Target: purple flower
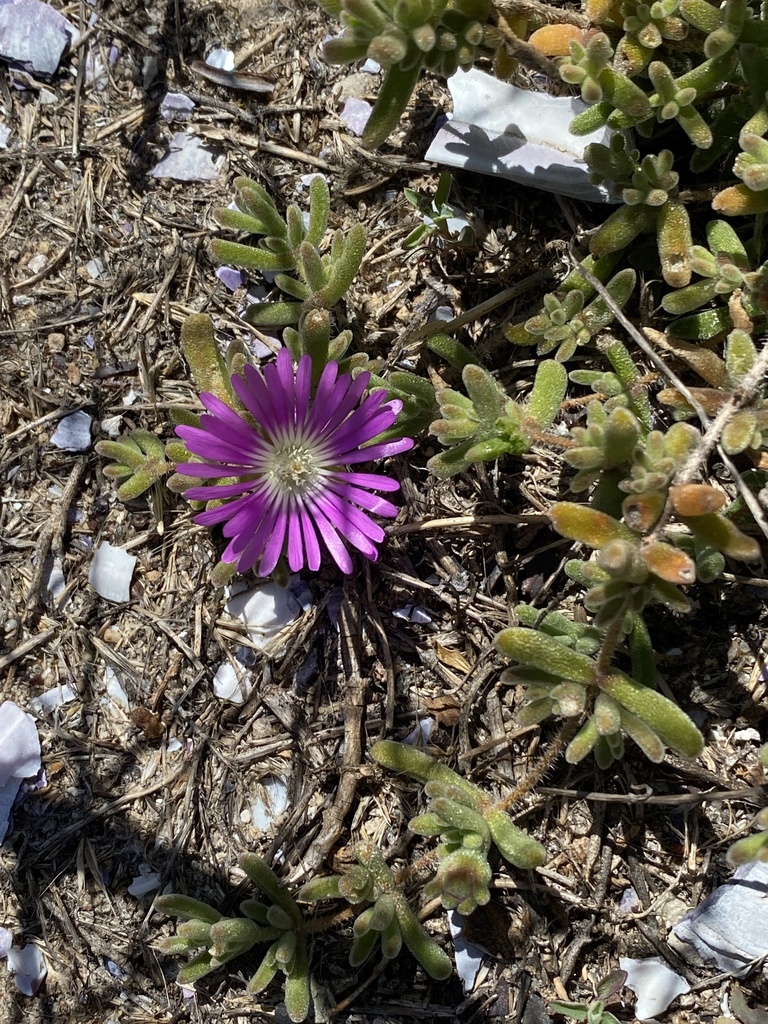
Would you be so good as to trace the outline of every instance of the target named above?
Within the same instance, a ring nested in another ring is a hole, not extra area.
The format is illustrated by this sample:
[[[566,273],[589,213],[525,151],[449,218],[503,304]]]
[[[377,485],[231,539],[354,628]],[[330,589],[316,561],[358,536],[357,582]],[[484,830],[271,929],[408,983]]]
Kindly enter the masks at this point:
[[[399,483],[383,475],[348,471],[347,466],[403,452],[414,446],[411,438],[363,446],[393,424],[402,403],[387,400],[385,391],[376,391],[361,402],[371,374],[339,375],[337,363],[329,362],[323,370],[314,397],[310,398],[312,369],[311,357],[303,355],[295,371],[289,350],[281,349],[275,362],[259,370],[247,364],[243,376],[233,375],[232,385],[255,425],[210,393],[200,394],[208,413],[200,416],[200,427],[180,426],[176,429],[189,451],[209,461],[178,464],[177,473],[200,478],[223,478],[230,482],[189,488],[184,495],[189,500],[235,499],[196,515],[195,522],[208,526],[221,523],[229,543],[221,557],[244,572],[256,566],[259,576],[269,575],[285,551],[291,571],[320,568],[322,543],[343,572],[351,573],[353,566],[347,544],[374,561],[385,532],[366,512],[391,517],[397,514],[396,506],[371,491],[397,491]]]

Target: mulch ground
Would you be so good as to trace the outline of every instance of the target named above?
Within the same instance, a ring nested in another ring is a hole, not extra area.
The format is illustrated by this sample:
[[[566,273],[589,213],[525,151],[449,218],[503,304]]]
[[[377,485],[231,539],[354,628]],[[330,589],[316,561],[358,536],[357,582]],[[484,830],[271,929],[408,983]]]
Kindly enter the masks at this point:
[[[417,222],[402,187],[433,193],[438,174],[422,157],[448,95],[441,83],[424,78],[401,129],[377,155],[363,150],[338,117],[345,94],[374,98],[379,79],[324,65],[317,49],[332,25],[313,5],[291,1],[131,3],[54,4],[84,31],[92,11],[98,20],[52,82],[18,91],[0,79],[0,97],[12,134],[0,157],[0,428],[0,580],[2,696],[26,708],[42,692],[69,683],[78,698],[39,717],[48,788],[26,800],[0,853],[0,924],[44,949],[49,974],[37,997],[23,998],[0,970],[0,1022],[146,1022],[282,1020],[277,986],[256,999],[244,995],[248,958],[205,980],[191,1001],[172,982],[179,964],[152,949],[171,924],[126,890],[139,873],[159,872],[161,883],[232,910],[237,904],[240,853],[257,850],[293,884],[330,865],[351,841],[372,838],[400,863],[426,850],[404,828],[421,801],[418,787],[373,766],[366,750],[381,735],[401,738],[426,716],[434,719],[433,750],[496,794],[509,793],[544,756],[556,727],[518,729],[514,718],[522,695],[498,683],[501,665],[490,644],[518,601],[574,606],[576,593],[561,572],[567,548],[542,522],[519,523],[518,516],[545,512],[567,487],[560,458],[545,450],[436,484],[424,468],[437,443],[428,438],[398,465],[404,507],[378,563],[345,580],[329,566],[308,579],[313,605],[265,653],[250,653],[254,690],[241,707],[214,698],[211,681],[218,666],[249,645],[207,577],[218,556],[214,541],[167,492],[124,506],[94,452],[61,452],[48,441],[60,418],[78,409],[92,415],[95,436],[141,426],[169,437],[168,407],[194,400],[179,347],[179,324],[190,311],[209,311],[224,337],[237,335],[239,302],[217,280],[206,252],[214,206],[228,204],[239,173],[261,180],[280,205],[306,201],[301,175],[322,170],[331,184],[334,228],[362,220],[369,232],[369,254],[345,307],[355,346],[395,366],[429,365],[418,329],[439,304],[461,313],[540,271],[561,273],[572,224],[591,227],[590,210],[501,181],[457,173],[453,200],[477,219],[478,247],[404,252],[400,244]],[[679,961],[665,943],[669,926],[727,876],[724,851],[750,819],[747,803],[685,801],[692,790],[734,790],[756,783],[756,743],[744,729],[764,730],[765,580],[729,578],[697,595],[697,614],[683,620],[651,616],[661,674],[683,705],[694,710],[709,736],[706,751],[696,765],[672,759],[653,769],[634,751],[609,772],[557,762],[515,813],[549,849],[548,865],[528,877],[498,865],[492,903],[469,919],[470,935],[490,953],[473,994],[465,996],[457,979],[436,986],[407,955],[391,966],[348,967],[345,930],[317,938],[314,953],[317,1019],[547,1022],[547,999],[585,997],[621,956],[664,956],[694,987],[668,1019],[691,1024],[715,1019],[731,981]],[[191,129],[227,158],[219,181],[201,184],[161,181],[149,175],[177,129],[160,118],[159,101],[169,88],[195,99]],[[535,307],[545,284],[467,326],[462,338],[514,390],[529,387],[533,366],[502,339],[502,322]],[[240,67],[276,81],[271,101],[225,91],[188,70],[217,44],[234,50]],[[92,552],[103,540],[125,548],[138,558],[128,605],[108,604],[87,583]],[[290,807],[265,830],[255,828],[249,808],[269,776],[287,782]],[[102,90],[75,74],[87,46],[100,55],[109,75]],[[53,558],[63,571],[67,591],[53,602],[44,585]],[[105,696],[107,668],[120,679],[131,703],[127,710]],[[426,926],[451,950],[445,914],[433,907]],[[392,613],[414,602],[428,611],[430,623],[410,623]],[[635,912],[620,913],[619,901],[630,886],[639,894]],[[759,1002],[766,984],[749,983]]]

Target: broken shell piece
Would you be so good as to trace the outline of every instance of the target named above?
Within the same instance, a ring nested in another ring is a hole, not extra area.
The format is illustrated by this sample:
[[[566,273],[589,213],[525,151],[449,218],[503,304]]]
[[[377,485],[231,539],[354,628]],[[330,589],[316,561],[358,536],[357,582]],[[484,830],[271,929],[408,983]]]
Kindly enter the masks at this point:
[[[353,97],[349,97],[340,113],[340,118],[354,135],[361,137],[372,112],[372,107],[368,102]]]
[[[34,719],[11,701],[5,701],[0,707],[0,843],[4,838],[10,828],[10,814],[24,780],[33,779],[41,770],[41,750],[36,725]]]
[[[635,1014],[638,1020],[646,1021],[665,1011],[675,998],[690,991],[690,986],[686,980],[676,973],[659,956],[640,960],[620,957],[619,968],[627,973],[625,985],[635,993],[636,999]]]
[[[483,963],[484,953],[480,948],[467,941],[464,931],[464,917],[455,909],[448,912],[448,921],[455,952],[455,963],[457,972],[462,982],[465,994],[473,992],[478,973]]]
[[[233,71],[235,66],[235,56],[233,52],[227,49],[221,48],[214,48],[205,59],[205,63],[212,67],[221,69],[227,71]]]
[[[275,776],[265,776],[260,781],[257,787],[257,793],[250,806],[252,824],[258,830],[267,831],[289,806],[288,787],[282,779]]]
[[[273,581],[256,589],[231,596],[225,607],[225,611],[245,624],[249,638],[258,646],[264,649],[265,641],[292,623],[298,617],[300,606],[290,589],[281,587]]]
[[[56,74],[62,54],[67,46],[73,46],[79,38],[78,29],[51,5],[40,0],[5,0],[0,6],[0,58],[10,63],[12,67],[16,67],[33,74],[49,78]]]
[[[243,704],[252,689],[249,673],[239,671],[229,662],[225,662],[218,668],[213,681],[213,691],[215,696],[235,704]]]
[[[130,584],[137,558],[129,554],[122,548],[104,542],[95,550],[89,570],[89,583],[98,595],[111,602],[122,603],[130,601]]]
[[[30,706],[36,714],[42,714],[51,711],[64,704],[66,704],[78,699],[79,694],[69,683],[62,686],[56,686],[46,691],[37,697],[30,701]]]
[[[146,865],[140,865],[140,874],[134,878],[132,882],[127,888],[127,892],[134,897],[138,898],[156,890],[160,887],[161,882],[160,875],[156,872],[151,872]]]
[[[125,709],[130,709],[130,702],[127,694],[119,678],[110,665],[105,667],[104,677],[105,689],[108,697],[121,707]]]
[[[164,120],[169,123],[175,120],[185,121],[190,119],[195,106],[194,102],[184,93],[168,91],[165,95],[161,103],[160,112]]]
[[[569,133],[569,126],[574,117],[589,108],[577,97],[555,97],[518,88],[472,68],[469,72],[458,70],[448,81],[454,108],[453,115],[439,130],[426,155],[426,159],[438,163],[505,178],[562,195],[593,202],[617,202],[605,186],[592,185],[584,154],[587,145],[594,143],[609,145],[613,133],[607,127],[579,138]]]
[[[23,995],[34,996],[48,972],[43,955],[39,948],[34,943],[21,948],[13,947],[8,951],[7,958],[8,969],[13,974],[16,987]]]
[[[91,429],[92,417],[87,413],[81,410],[62,418],[50,439],[50,443],[55,447],[67,451],[84,451],[89,449],[91,445]]]
[[[220,178],[224,157],[219,151],[209,146],[195,135],[184,132],[178,132],[173,135],[167,152],[151,172],[153,178],[168,178],[181,181],[201,182]]]

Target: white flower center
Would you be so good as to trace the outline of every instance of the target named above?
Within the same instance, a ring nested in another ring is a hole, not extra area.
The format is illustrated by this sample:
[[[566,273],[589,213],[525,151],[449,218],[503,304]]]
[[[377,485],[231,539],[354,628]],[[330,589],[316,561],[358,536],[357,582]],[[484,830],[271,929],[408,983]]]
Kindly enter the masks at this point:
[[[318,466],[317,453],[308,445],[295,442],[276,446],[270,458],[267,473],[278,490],[293,495],[304,495],[313,489],[324,474],[322,468]]]

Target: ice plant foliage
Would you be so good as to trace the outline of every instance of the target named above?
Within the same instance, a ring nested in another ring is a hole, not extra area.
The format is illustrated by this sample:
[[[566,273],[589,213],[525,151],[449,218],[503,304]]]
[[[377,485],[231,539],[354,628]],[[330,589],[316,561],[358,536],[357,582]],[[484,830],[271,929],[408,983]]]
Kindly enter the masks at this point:
[[[209,527],[220,523],[229,542],[222,559],[236,564],[241,573],[255,567],[260,576],[270,575],[285,552],[290,570],[319,569],[323,545],[343,572],[351,573],[353,565],[349,546],[375,561],[385,531],[365,513],[394,517],[398,508],[373,491],[396,491],[400,484],[386,475],[349,471],[348,466],[404,452],[414,445],[407,437],[383,443],[369,443],[394,423],[402,403],[387,400],[383,390],[363,398],[371,374],[362,371],[355,379],[339,372],[335,361],[325,365],[313,398],[311,393],[312,359],[304,355],[295,369],[290,351],[282,349],[274,362],[259,370],[250,365],[232,376],[232,387],[253,422],[209,392],[200,396],[208,412],[200,416],[200,427],[181,425],[176,430],[190,452],[208,461],[179,464],[176,471],[182,475],[226,481],[190,487],[185,493],[186,499],[222,502],[196,515],[196,522]]]

